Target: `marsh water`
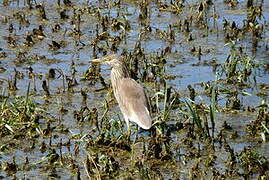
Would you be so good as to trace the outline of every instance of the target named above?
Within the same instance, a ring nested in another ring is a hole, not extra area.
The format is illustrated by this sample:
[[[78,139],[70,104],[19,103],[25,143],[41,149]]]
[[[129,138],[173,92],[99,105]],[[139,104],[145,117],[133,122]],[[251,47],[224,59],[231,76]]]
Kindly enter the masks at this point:
[[[2,0],[0,4],[0,98],[1,105],[0,134],[0,179],[142,179],[229,179],[233,178],[238,179],[269,179],[269,123],[268,106],[269,84],[269,0],[225,0],[133,1],[67,1],[38,1]],[[105,65],[95,66],[90,63],[91,59],[104,56],[112,53],[123,54],[133,77],[144,87],[152,106],[153,127],[151,131],[137,130],[135,124],[131,123],[132,136],[128,142],[125,122],[110,88],[110,67]]]

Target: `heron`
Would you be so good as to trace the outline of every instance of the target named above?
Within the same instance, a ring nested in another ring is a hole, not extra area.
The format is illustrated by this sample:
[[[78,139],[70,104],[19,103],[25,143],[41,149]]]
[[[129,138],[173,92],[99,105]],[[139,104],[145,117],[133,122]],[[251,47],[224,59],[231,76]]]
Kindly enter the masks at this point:
[[[112,67],[111,72],[111,82],[114,95],[118,103],[127,125],[128,135],[130,135],[130,128],[129,121],[136,123],[140,127],[147,130],[151,128],[152,124],[152,121],[149,110],[149,105],[147,97],[143,87],[133,79],[131,78],[126,64],[124,61],[124,56],[115,54],[111,54],[113,55],[108,55],[98,59],[94,59],[90,62],[95,63],[107,64]]]

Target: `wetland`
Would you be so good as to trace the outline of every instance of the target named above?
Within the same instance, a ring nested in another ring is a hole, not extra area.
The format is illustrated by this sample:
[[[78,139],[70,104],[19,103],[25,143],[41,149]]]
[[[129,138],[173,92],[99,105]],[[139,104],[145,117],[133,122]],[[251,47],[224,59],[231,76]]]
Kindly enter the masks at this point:
[[[59,0],[55,1],[23,0],[1,0],[0,5],[0,179],[231,179],[269,179],[269,57],[269,1],[265,0],[145,0],[81,1]],[[144,87],[149,99],[154,126],[148,131],[136,128],[135,124],[131,123],[131,138],[127,139],[127,127],[112,92],[109,66],[91,64],[90,60],[116,52],[124,56],[132,77]]]

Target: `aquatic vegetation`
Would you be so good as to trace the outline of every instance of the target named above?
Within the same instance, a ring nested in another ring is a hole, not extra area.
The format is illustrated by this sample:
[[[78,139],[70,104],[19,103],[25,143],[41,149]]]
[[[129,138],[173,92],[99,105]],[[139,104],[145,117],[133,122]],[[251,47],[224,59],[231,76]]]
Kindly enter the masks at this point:
[[[240,163],[241,163],[245,171],[246,172],[244,172],[246,176],[250,176],[249,175],[254,173],[261,172],[261,175],[259,176],[263,177],[265,174],[268,168],[268,162],[269,162],[268,158],[262,156],[258,154],[255,150],[250,147],[245,147],[243,151],[239,154]]]
[[[31,97],[29,97],[29,89],[30,85],[29,83],[27,94],[25,97],[16,96],[12,99],[7,96],[3,95],[2,94],[1,101],[1,116],[0,120],[1,132],[0,131],[1,137],[4,137],[8,135],[12,135],[14,139],[18,138],[33,137],[41,135],[39,121],[42,116],[43,112],[45,111],[36,106],[36,103],[32,101]]]
[[[268,110],[268,68],[268,1],[207,0],[135,1],[76,1],[68,0],[46,1],[17,1],[3,0],[0,6],[0,165],[0,179],[117,179],[226,179],[232,177],[236,179],[268,179],[268,139],[269,135]],[[132,134],[128,140],[125,125],[114,98],[109,77],[110,69],[105,65],[89,64],[90,59],[104,56],[112,53],[121,54],[124,58],[131,77],[141,84],[147,93],[153,120],[153,127],[146,132],[131,125]]]

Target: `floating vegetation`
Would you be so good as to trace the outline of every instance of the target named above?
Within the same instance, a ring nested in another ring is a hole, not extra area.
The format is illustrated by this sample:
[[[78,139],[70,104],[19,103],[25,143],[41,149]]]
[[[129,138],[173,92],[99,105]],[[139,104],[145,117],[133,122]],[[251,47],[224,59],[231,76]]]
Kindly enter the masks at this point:
[[[5,0],[0,3],[0,165],[0,179],[163,179],[241,179],[269,179],[269,157],[268,150],[269,130],[268,97],[269,93],[268,34],[269,1],[210,0],[132,1],[72,1],[68,0],[46,1],[15,1]],[[89,63],[90,59],[98,58],[112,53],[121,54],[126,62],[131,77],[145,87],[150,105],[150,112],[153,118],[153,127],[147,131],[137,128],[131,122],[131,134],[129,138],[124,120],[113,95],[108,66]]]

